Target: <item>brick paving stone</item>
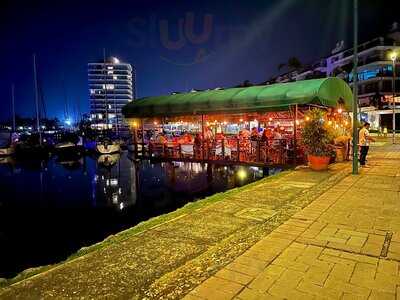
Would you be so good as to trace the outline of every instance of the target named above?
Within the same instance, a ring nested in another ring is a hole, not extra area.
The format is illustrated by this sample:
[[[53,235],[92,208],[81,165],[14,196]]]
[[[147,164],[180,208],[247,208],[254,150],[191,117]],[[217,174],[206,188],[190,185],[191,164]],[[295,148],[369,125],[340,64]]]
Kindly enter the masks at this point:
[[[242,290],[244,286],[238,283],[228,280],[221,278],[216,277],[212,277],[207,279],[203,284],[194,289],[190,294],[200,297],[208,299],[214,299],[215,296],[219,299],[231,299]]]
[[[296,289],[304,292],[318,297],[329,298],[339,299],[343,293],[342,291],[338,289],[332,288],[323,287],[307,280],[303,280]]]
[[[374,290],[373,290],[369,298],[367,299],[374,300],[392,300],[396,299],[396,298],[395,294],[383,292],[378,291]]]
[[[307,300],[311,298],[312,299],[308,293],[294,289],[290,289],[286,284],[274,284],[268,291],[271,295],[284,298],[285,299],[302,299]]]
[[[250,276],[256,277],[260,272],[260,269],[251,267],[246,265],[235,262],[233,262],[226,266],[226,269],[240,273]]]
[[[251,289],[261,293],[265,293],[276,281],[279,277],[280,276],[271,276],[259,275],[256,279],[249,284],[249,288],[251,288]]]
[[[380,273],[392,275],[398,276],[398,271],[399,265],[397,262],[388,260],[380,259],[378,265],[378,267],[377,272]]]
[[[215,276],[221,278],[238,283],[244,285],[246,285],[255,278],[251,276],[240,273],[227,269],[222,269],[222,270],[216,273]]]
[[[243,256],[238,257],[234,262],[244,265],[245,265],[254,269],[260,270],[260,273],[268,264],[268,262],[250,257],[242,255]]]
[[[246,288],[234,299],[247,300],[259,300],[276,299],[280,299],[282,298],[277,298],[271,295],[265,293],[259,292],[255,290],[247,288]]]

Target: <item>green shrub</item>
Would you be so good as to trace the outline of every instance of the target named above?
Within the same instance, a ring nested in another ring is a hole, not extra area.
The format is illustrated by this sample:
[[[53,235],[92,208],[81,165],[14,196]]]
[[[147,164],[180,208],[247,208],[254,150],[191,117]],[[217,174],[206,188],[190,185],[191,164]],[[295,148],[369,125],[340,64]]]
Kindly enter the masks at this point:
[[[334,133],[333,128],[329,126],[326,120],[326,112],[320,109],[312,109],[305,114],[305,122],[304,127],[302,133],[302,142],[305,147],[307,154],[318,156],[334,156],[334,146],[333,148]]]

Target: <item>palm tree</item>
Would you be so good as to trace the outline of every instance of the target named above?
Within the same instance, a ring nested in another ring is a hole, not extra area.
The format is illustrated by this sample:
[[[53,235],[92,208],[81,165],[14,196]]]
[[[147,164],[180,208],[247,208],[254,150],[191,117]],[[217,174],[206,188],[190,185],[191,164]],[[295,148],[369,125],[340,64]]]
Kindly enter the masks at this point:
[[[293,71],[301,69],[303,66],[303,65],[297,57],[290,57],[286,63],[280,63],[278,66],[278,68],[279,72],[282,68],[286,67],[290,70],[288,71]]]

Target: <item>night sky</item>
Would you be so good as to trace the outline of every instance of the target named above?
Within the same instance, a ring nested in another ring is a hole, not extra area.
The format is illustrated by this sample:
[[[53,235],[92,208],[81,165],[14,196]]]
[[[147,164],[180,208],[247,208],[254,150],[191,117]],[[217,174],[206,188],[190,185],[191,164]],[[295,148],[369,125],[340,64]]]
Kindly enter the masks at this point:
[[[246,80],[258,83],[278,74],[277,66],[292,56],[298,56],[302,62],[308,63],[328,55],[338,40],[345,40],[346,46],[350,47],[352,42],[352,0],[338,0],[220,1],[216,0],[188,1],[151,1],[120,1],[81,1],[68,0],[37,1],[1,0],[0,5],[0,53],[1,57],[0,90],[0,120],[10,118],[11,84],[15,83],[17,114],[25,116],[34,116],[34,96],[32,62],[32,53],[37,54],[39,81],[48,117],[57,117],[63,120],[66,102],[71,113],[88,112],[87,63],[102,59],[103,48],[111,55],[134,65],[137,71],[137,97],[165,94],[177,91],[235,86]],[[360,39],[364,40],[379,35],[395,21],[400,22],[400,16],[396,20],[395,1],[360,0]],[[183,38],[178,42],[180,21],[183,26]],[[190,16],[194,16],[194,26],[190,26]],[[203,30],[204,24],[209,24],[208,31]]]

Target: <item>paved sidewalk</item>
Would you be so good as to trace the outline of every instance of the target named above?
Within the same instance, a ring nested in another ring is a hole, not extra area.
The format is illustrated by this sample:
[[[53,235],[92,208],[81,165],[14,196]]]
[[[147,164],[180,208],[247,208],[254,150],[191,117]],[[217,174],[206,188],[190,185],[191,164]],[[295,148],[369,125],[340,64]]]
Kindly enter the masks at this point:
[[[400,299],[400,276],[399,272],[400,252],[400,150],[399,146],[374,147],[370,156],[371,168],[363,169],[360,176],[348,176],[301,211],[297,213],[266,237],[258,242],[238,258],[190,292],[184,299],[325,299],[396,299]]]

